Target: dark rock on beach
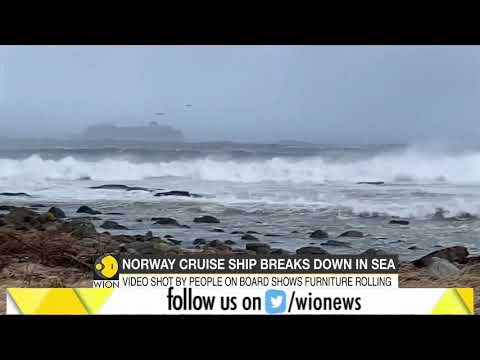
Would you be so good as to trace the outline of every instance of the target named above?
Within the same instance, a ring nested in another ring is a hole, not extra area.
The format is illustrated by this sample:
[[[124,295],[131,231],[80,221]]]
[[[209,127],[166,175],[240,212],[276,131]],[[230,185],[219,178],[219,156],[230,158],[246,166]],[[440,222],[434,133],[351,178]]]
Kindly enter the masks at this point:
[[[223,229],[215,228],[210,231],[212,232],[216,232],[221,233],[225,232]]]
[[[212,216],[208,215],[205,215],[205,216],[198,217],[193,220],[196,223],[220,223],[220,221],[216,218]]]
[[[384,181],[365,181],[361,182],[357,182],[357,184],[361,184],[376,185],[383,185],[384,183]]]
[[[0,207],[0,211],[10,211],[14,209],[15,207],[16,206],[5,205],[1,205]]]
[[[69,233],[73,236],[79,238],[97,237],[97,232],[94,225],[89,221],[85,219],[74,219],[69,222],[64,223],[63,226],[64,231]]]
[[[116,221],[107,220],[101,225],[100,226],[101,228],[109,230],[128,230],[128,228],[115,222]]]
[[[246,246],[246,250],[250,250],[255,251],[256,254],[259,255],[268,255],[270,252],[270,245],[265,243],[247,243]]]
[[[193,241],[193,245],[202,245],[206,244],[206,240],[201,238],[198,238]]]
[[[54,215],[57,219],[61,219],[66,218],[66,215],[63,210],[57,207],[52,207],[47,211],[50,213]]]
[[[116,212],[108,212],[110,213],[106,213],[106,215],[112,215],[121,216],[125,215],[124,213]]]
[[[80,213],[84,213],[92,215],[97,215],[102,213],[99,211],[94,210],[91,208],[87,206],[82,206],[75,212]]]
[[[407,220],[402,220],[392,219],[394,220],[390,220],[389,224],[408,225],[411,223]]]
[[[156,217],[151,219],[153,221],[155,221],[154,224],[161,225],[172,226],[176,226],[180,227],[181,226],[178,222],[178,221],[172,218],[164,217]]]
[[[131,191],[135,190],[144,191],[150,191],[149,189],[142,187],[131,187],[126,185],[116,184],[105,184],[107,185],[103,185],[90,187],[90,189],[98,189],[117,190],[122,190]]]
[[[349,243],[347,242],[340,241],[334,240],[329,240],[320,244],[323,246],[329,246],[346,247],[351,247]]]
[[[364,234],[362,232],[354,230],[348,230],[350,231],[346,231],[338,236],[339,237],[356,237],[361,238],[359,237],[364,237]]]
[[[191,193],[187,191],[169,191],[167,192],[163,192],[157,193],[153,196],[159,196],[157,197],[164,196],[172,196],[191,197],[201,197],[200,195]]]
[[[223,242],[220,240],[213,240],[209,242],[208,242],[206,246],[206,248],[214,248],[220,250],[226,251],[227,250],[231,250],[231,247],[227,245]]]
[[[257,240],[259,239],[254,236],[250,234],[246,234],[241,237],[242,240],[251,241],[259,241]]]
[[[325,250],[319,247],[311,246],[305,246],[307,247],[302,247],[296,250],[296,254],[299,255],[307,256],[310,255],[329,255],[329,253]]]
[[[235,235],[238,234],[242,234],[243,236],[244,232],[242,231],[234,231],[232,232],[230,233]]]
[[[247,231],[246,234],[261,234],[259,232],[253,231]]]
[[[231,240],[227,240],[226,239],[225,244],[230,245],[234,245],[237,243],[235,241]]]
[[[21,192],[15,193],[6,192],[2,192],[1,194],[0,192],[0,196],[18,197],[30,197],[32,196],[26,193]]]
[[[415,266],[420,267],[424,267],[429,265],[434,257],[439,258],[445,259],[453,263],[458,263],[463,264],[467,262],[467,258],[469,253],[466,247],[460,246],[454,246],[438,250],[424,256],[419,259],[415,260],[412,262]]]
[[[328,233],[322,230],[317,230],[310,234],[310,238],[319,239],[329,238],[328,237]]]

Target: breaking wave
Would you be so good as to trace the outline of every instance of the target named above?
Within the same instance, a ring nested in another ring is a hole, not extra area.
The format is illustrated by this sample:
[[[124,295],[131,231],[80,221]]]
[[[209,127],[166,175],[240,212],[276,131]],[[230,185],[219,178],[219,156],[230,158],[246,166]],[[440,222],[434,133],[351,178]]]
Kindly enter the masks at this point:
[[[0,159],[0,177],[5,178],[14,177],[18,178],[33,177],[37,179],[54,179],[73,180],[89,178],[93,180],[138,180],[151,177],[173,176],[216,181],[225,181],[249,183],[270,181],[277,182],[304,182],[323,183],[331,181],[352,182],[362,181],[411,182],[421,182],[480,183],[480,153],[465,154],[458,156],[423,154],[412,150],[401,154],[379,155],[371,158],[349,162],[333,162],[317,157],[294,159],[278,157],[266,160],[236,161],[222,161],[209,158],[148,163],[138,163],[126,160],[108,159],[93,161],[80,160],[70,156],[58,160],[44,159],[37,155],[33,155],[25,159]]]

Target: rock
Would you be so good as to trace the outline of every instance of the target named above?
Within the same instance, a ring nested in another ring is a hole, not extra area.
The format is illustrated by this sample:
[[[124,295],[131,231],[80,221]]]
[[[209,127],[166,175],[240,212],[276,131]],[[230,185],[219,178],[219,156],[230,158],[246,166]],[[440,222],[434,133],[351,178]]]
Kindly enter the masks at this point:
[[[29,207],[34,208],[42,208],[46,207],[45,205],[41,204],[30,204]]]
[[[456,275],[460,274],[460,270],[453,264],[447,260],[442,258],[432,257],[429,261],[426,267],[427,272],[431,275],[437,278],[443,278],[449,276]]]
[[[329,253],[325,250],[319,247],[312,246],[308,246],[306,247],[302,247],[296,250],[296,254],[299,255],[305,256],[316,255],[329,255]]]
[[[134,221],[139,222],[143,222],[143,219],[137,219]]]
[[[116,212],[108,212],[110,213],[106,213],[106,215],[114,215],[121,216],[125,215],[124,213]]]
[[[82,206],[75,212],[80,213],[86,213],[92,215],[96,215],[101,214],[101,212],[94,210],[87,206]]]
[[[409,250],[422,250],[422,249],[415,245],[408,247]]]
[[[206,246],[208,248],[215,248],[215,249],[224,251],[227,250],[231,250],[231,247],[227,245],[223,242],[219,240],[213,240],[209,242],[208,242]]]
[[[409,225],[409,221],[407,220],[400,220],[392,219],[394,220],[390,220],[389,223],[390,224],[407,225]]]
[[[128,228],[115,222],[116,221],[106,220],[108,221],[104,221],[103,224],[100,225],[101,228],[109,230],[128,230]]]
[[[251,250],[256,252],[256,254],[261,255],[266,255],[270,253],[270,245],[265,243],[247,243],[246,246],[246,250]]]
[[[280,237],[283,235],[275,234],[268,233],[263,236],[270,237]]]
[[[291,253],[290,252],[280,248],[272,248],[270,251],[270,255],[281,255],[279,256],[287,255],[291,255]]]
[[[338,236],[339,237],[356,237],[360,238],[365,236],[364,235],[362,232],[354,230],[348,230],[350,231],[346,231]]]
[[[310,234],[310,238],[321,239],[328,238],[328,233],[322,230],[317,230]]]
[[[361,182],[357,182],[357,184],[361,184],[376,185],[383,185],[384,183],[384,181],[365,181]]]
[[[141,191],[150,192],[153,190],[147,189],[149,188],[139,187],[129,187],[125,190],[128,191]]]
[[[177,240],[172,238],[167,239],[175,245],[179,245],[183,242],[181,240]]]
[[[148,231],[143,237],[143,241],[148,241],[153,239],[154,238],[153,233],[152,231]]]
[[[460,246],[454,246],[435,251],[420,258],[412,262],[415,266],[419,267],[423,267],[427,266],[431,260],[431,258],[435,257],[445,259],[452,263],[456,262],[461,264],[466,262],[466,259],[469,253],[466,247]]]
[[[154,253],[153,244],[150,242],[142,242],[138,241],[140,242],[134,242],[129,245],[129,247],[137,252],[138,254],[143,255],[151,255]]]
[[[201,238],[198,238],[193,241],[193,245],[202,245],[206,244],[206,240]]]
[[[383,256],[388,255],[386,252],[380,249],[374,248],[370,248],[358,255],[361,255],[359,256],[374,257],[379,257]]]
[[[320,244],[323,246],[330,246],[347,247],[351,247],[349,243],[347,242],[338,241],[334,240],[329,240],[326,242]]]
[[[0,207],[0,211],[10,211],[14,209],[15,207],[16,206],[5,205],[1,205]]]
[[[168,234],[163,237],[168,239],[170,238],[173,238],[173,236]]]
[[[48,212],[43,214],[42,214],[37,217],[37,220],[42,224],[44,224],[48,222],[52,222],[57,220],[56,216],[50,212]]]
[[[198,217],[193,220],[196,223],[220,223],[220,221],[216,218],[212,216],[208,215],[205,215],[205,216]]]
[[[56,207],[51,207],[48,211],[48,213],[54,214],[55,218],[59,219],[66,218],[66,214],[60,208]]]
[[[295,230],[290,233],[295,234],[300,233],[296,230]]]
[[[15,208],[10,211],[5,217],[5,221],[9,223],[12,223],[16,225],[23,224],[31,224],[33,225],[37,223],[36,218],[38,214],[31,210],[27,208],[23,207],[18,207],[20,208]]]
[[[225,244],[230,245],[234,245],[237,243],[235,241],[231,240],[227,240],[226,239]]]
[[[71,233],[71,235],[77,238],[84,238],[95,237],[97,236],[97,232],[93,223],[88,220],[84,219],[74,219],[69,222],[63,224],[64,231]]]
[[[210,231],[212,232],[219,232],[221,233],[225,232],[223,229],[215,228]]]
[[[159,225],[172,226],[176,226],[180,227],[181,225],[175,219],[166,217],[156,217],[151,219],[156,222],[153,223]]]
[[[167,192],[156,193],[154,196],[177,196],[190,197],[193,195],[187,191],[169,191]]]
[[[6,192],[2,192],[1,194],[0,192],[0,196],[18,197],[22,197],[22,196],[26,197],[30,197],[32,196],[26,193],[21,192],[15,193]]]
[[[245,233],[250,234],[259,234],[260,236],[260,233],[255,231],[248,231]]]
[[[257,240],[259,239],[254,236],[250,234],[246,234],[241,237],[242,240],[251,241],[259,241]]]
[[[244,234],[244,232],[242,231],[234,231],[232,232],[230,233],[235,235],[238,234]]]

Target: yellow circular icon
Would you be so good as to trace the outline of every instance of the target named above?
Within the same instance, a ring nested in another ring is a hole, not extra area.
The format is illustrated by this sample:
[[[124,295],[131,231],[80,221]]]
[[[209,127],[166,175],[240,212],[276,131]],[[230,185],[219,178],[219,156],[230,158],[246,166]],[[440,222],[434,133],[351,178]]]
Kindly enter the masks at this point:
[[[95,269],[97,270],[97,274],[104,278],[109,279],[113,277],[117,274],[118,270],[118,263],[116,259],[112,256],[111,255],[107,255],[102,258],[98,259],[95,265]]]

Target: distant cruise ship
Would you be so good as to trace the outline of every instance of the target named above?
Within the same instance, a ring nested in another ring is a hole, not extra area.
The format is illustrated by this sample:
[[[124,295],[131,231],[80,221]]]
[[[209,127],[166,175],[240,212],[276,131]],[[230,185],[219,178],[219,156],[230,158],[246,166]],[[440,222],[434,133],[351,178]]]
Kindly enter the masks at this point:
[[[184,142],[184,137],[181,131],[166,125],[160,125],[156,122],[152,121],[146,126],[129,126],[121,127],[109,124],[94,125],[87,128],[84,133],[84,137],[93,140],[130,140],[156,142]]]

